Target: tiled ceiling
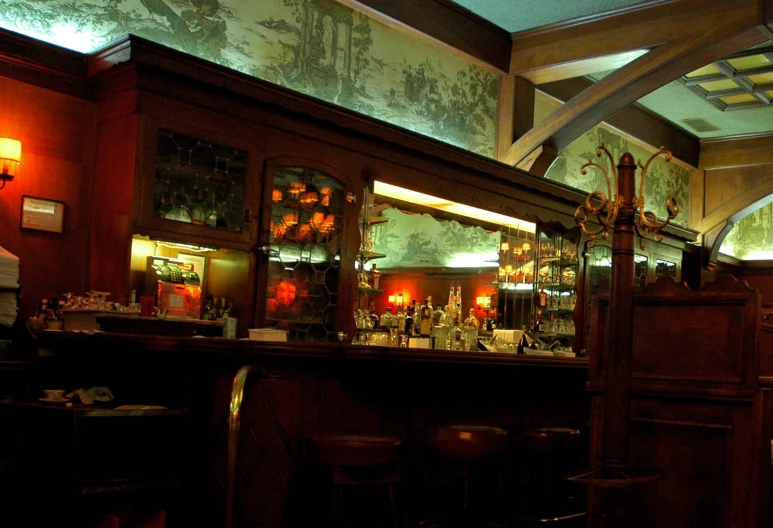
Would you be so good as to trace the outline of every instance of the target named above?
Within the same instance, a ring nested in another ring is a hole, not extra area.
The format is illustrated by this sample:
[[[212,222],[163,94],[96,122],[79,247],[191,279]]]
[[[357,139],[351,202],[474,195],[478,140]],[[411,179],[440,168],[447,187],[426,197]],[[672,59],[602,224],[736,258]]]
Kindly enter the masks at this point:
[[[518,0],[452,0],[457,4],[486,19],[505,30],[512,33],[590,15],[593,15],[642,3],[642,0],[554,0],[550,1]]]
[[[772,42],[703,67],[654,91],[640,99],[637,103],[700,139],[767,133],[773,131],[773,44]],[[457,4],[479,16],[512,33],[552,24],[654,2],[650,0],[561,0],[538,2],[530,0],[452,0]],[[596,81],[610,72],[600,72],[590,77]]]

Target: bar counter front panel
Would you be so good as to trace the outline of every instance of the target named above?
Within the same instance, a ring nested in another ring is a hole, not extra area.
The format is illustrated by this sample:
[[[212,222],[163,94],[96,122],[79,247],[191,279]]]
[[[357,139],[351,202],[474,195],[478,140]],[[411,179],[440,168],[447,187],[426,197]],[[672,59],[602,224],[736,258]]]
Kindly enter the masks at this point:
[[[45,332],[39,335],[41,382],[71,388],[108,385],[121,403],[157,404],[189,408],[196,431],[187,447],[194,478],[190,488],[200,508],[197,519],[207,518],[207,526],[222,526],[229,408],[233,376],[241,366],[251,364],[261,367],[255,382],[248,384],[243,403],[242,428],[244,436],[239,462],[245,478],[241,481],[241,515],[245,526],[308,526],[329,504],[319,497],[330,498],[305,473],[304,438],[317,431],[365,434],[389,434],[403,439],[401,495],[409,512],[416,509],[412,502],[421,492],[426,442],[436,427],[449,424],[488,424],[505,428],[510,436],[509,475],[517,477],[523,457],[519,457],[517,435],[528,428],[544,426],[569,426],[586,430],[591,411],[585,387],[588,360],[581,358],[549,358],[485,352],[466,353],[322,343],[275,343],[215,338],[183,338],[102,333]]]

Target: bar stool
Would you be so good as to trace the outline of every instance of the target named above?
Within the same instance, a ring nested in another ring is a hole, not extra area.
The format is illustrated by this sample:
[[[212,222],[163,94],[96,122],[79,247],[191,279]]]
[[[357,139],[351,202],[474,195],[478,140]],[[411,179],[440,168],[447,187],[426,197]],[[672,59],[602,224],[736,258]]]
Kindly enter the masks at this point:
[[[401,528],[402,520],[396,501],[397,486],[400,482],[399,465],[399,456],[402,440],[391,436],[334,434],[328,433],[316,433],[307,437],[308,455],[312,461],[332,469],[333,498],[332,503],[332,519],[334,523],[338,522],[340,515],[339,508],[346,488],[365,486],[376,486],[385,487],[388,492],[392,524],[394,528]],[[363,523],[356,523],[360,527]]]
[[[491,425],[471,425],[455,424],[438,428],[429,441],[430,453],[441,460],[461,462],[461,468],[454,470],[462,482],[462,494],[461,517],[455,517],[459,524],[473,524],[502,525],[500,522],[478,518],[473,518],[470,514],[470,482],[474,465],[479,467],[484,461],[494,464],[506,455],[508,434],[506,430]],[[498,499],[501,499],[504,481],[504,461],[492,471]],[[421,525],[433,525],[439,522],[444,525],[449,523],[440,519],[421,521]],[[428,480],[428,470],[425,474],[425,484]],[[484,477],[482,472],[478,477]]]
[[[585,526],[586,505],[582,487],[568,482],[566,478],[586,466],[583,448],[584,441],[580,429],[561,427],[543,427],[526,430],[518,437],[519,457],[523,462],[525,473],[517,494],[518,502],[514,519],[517,526],[541,526],[545,524],[559,524],[563,526]]]

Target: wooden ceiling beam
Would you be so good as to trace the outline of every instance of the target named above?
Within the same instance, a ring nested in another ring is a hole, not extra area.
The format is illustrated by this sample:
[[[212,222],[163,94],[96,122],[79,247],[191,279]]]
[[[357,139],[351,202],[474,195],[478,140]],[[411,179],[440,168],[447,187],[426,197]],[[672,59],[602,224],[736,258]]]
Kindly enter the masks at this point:
[[[595,61],[642,49],[652,49],[674,39],[682,38],[688,33],[696,35],[712,33],[719,27],[728,25],[727,16],[752,16],[756,19],[748,25],[760,23],[760,3],[772,0],[735,0],[717,1],[695,0],[664,0],[615,10],[598,15],[592,15],[513,34],[512,53],[509,71],[540,84],[541,70],[547,70],[551,81],[603,71]]]
[[[385,24],[413,35],[496,74],[506,74],[510,66],[511,47],[511,34],[490,22],[447,0],[426,0],[419,2],[412,0],[337,0],[342,4],[364,13]]]
[[[701,144],[700,140],[675,126],[661,117],[651,112],[637,103],[633,103],[619,110],[606,119],[605,123],[655,148],[664,146],[671,151],[675,158],[693,167],[697,167],[701,150]],[[539,90],[553,98],[565,103],[594,84],[591,80],[581,77],[540,85]]]
[[[730,8],[726,13],[728,20],[739,24],[735,27],[720,24],[711,31],[704,34],[689,36],[657,48],[599,81],[559,108],[515,142],[507,155],[499,160],[514,166],[544,142],[560,151],[583,133],[606,119],[620,109],[630,104],[659,87],[693,70],[729,54],[767,41],[766,37],[756,27],[757,20],[756,11],[749,20],[738,21],[733,15],[742,18]]]

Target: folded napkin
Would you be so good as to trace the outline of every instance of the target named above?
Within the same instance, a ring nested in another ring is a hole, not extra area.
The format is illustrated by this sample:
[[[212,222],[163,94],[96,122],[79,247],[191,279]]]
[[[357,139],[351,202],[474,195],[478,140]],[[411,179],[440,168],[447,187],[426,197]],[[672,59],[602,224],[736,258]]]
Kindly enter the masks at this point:
[[[87,390],[80,388],[66,395],[66,397],[71,399],[76,396],[78,397],[83,404],[92,404],[96,401],[107,402],[111,401],[115,398],[109,388],[105,387],[92,387]]]

